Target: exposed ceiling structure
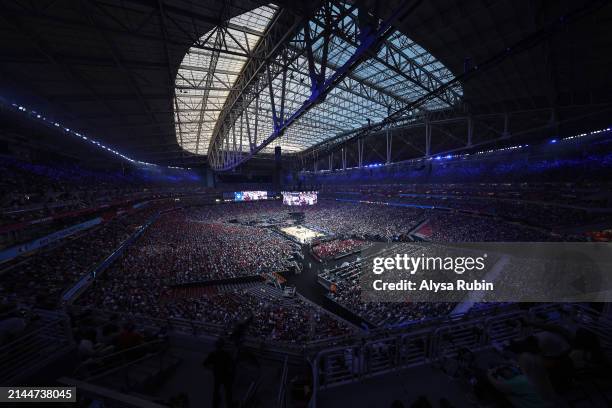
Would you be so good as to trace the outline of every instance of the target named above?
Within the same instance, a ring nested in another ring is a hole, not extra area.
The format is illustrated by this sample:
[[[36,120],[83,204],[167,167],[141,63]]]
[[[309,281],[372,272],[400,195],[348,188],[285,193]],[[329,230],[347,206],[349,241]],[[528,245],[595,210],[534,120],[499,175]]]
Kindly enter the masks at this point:
[[[438,154],[507,146],[557,135],[570,135],[609,126],[612,109],[612,79],[607,73],[612,57],[606,50],[612,47],[612,38],[607,33],[612,17],[612,6],[609,1],[509,2],[504,1],[476,2],[444,2],[426,1],[398,25],[400,31],[405,32],[436,56],[456,74],[463,87],[464,94],[463,103],[457,108],[400,121],[387,126],[375,126],[344,133],[319,144],[303,153],[300,158],[300,168],[338,168],[355,166],[359,163],[385,163]],[[386,10],[398,1],[390,1]]]
[[[129,156],[147,162],[186,167],[206,165],[205,157],[189,153],[179,146],[176,139],[174,113],[175,78],[185,54],[204,34],[223,22],[224,17],[233,17],[261,6],[263,2],[244,0],[239,2],[207,1],[88,0],[82,1],[58,0],[24,1],[0,2],[0,91],[5,98],[44,113],[50,118],[88,135]]]
[[[175,121],[176,135],[179,145],[190,153],[203,154],[207,152],[213,130],[228,96],[249,58],[252,51],[258,44],[280,9],[271,3],[231,18],[226,24],[214,28],[203,36],[198,44],[200,47],[191,47],[183,59],[175,79]]]
[[[473,117],[474,141],[487,132],[499,135],[508,121],[510,130],[541,126],[546,121],[562,123],[580,117],[595,120],[594,112],[609,117],[612,100],[612,78],[609,74],[612,40],[609,34],[612,12],[608,1],[543,1],[479,0],[467,3],[447,0],[413,1],[361,1],[381,22],[391,18],[392,11],[405,6],[407,12],[393,22],[393,30],[386,31],[382,43],[365,51],[345,74],[341,68],[360,46],[360,16],[351,0],[341,12],[337,2],[298,2],[280,1],[271,7],[266,1],[118,0],[17,0],[0,3],[0,96],[37,110],[130,156],[148,162],[180,166],[206,165],[211,152],[231,151],[237,130],[248,150],[276,132],[276,136],[255,153],[256,161],[279,143],[285,152],[311,151],[348,130],[367,128],[367,118],[373,123],[452,78],[538,32],[576,10],[587,7],[586,13],[534,40],[532,45],[497,61],[494,66],[413,108],[408,120],[398,125],[396,138],[406,140],[406,155],[423,154],[422,127],[423,111],[432,112],[439,136],[432,144],[433,151],[457,147],[465,129],[442,128],[442,120]],[[338,78],[329,89],[322,87],[326,94],[283,129],[291,114],[313,95],[313,84],[322,82],[310,74],[321,73],[324,65],[326,78]],[[235,25],[227,22],[254,10],[270,10],[269,15]],[[312,60],[308,59],[303,20],[310,21]],[[327,17],[338,23],[325,51]],[[431,76],[420,78],[416,65],[404,67],[410,61],[421,64]],[[210,57],[216,52],[219,56],[212,74]],[[267,82],[271,82],[275,104],[271,101]],[[256,117],[259,136],[255,144],[254,131]],[[335,150],[344,140],[328,143]],[[217,38],[225,40],[217,47],[213,44]],[[221,69],[226,60],[236,62]],[[221,155],[212,161],[227,162]]]
[[[194,68],[179,71],[177,78],[177,94],[178,106],[177,137],[182,146],[194,153],[208,151],[211,155],[215,147],[209,143],[215,138],[218,146],[229,147],[231,153],[239,152],[243,156],[253,151],[282,125],[282,131],[259,151],[271,153],[274,147],[281,146],[283,153],[296,153],[339,133],[363,126],[366,121],[378,122],[392,112],[428,93],[436,87],[453,79],[452,73],[424,49],[404,35],[391,27],[383,32],[384,37],[370,55],[357,64],[322,98],[298,119],[285,126],[285,122],[319,91],[316,84],[334,76],[368,40],[359,21],[359,10],[355,5],[342,1],[327,1],[308,19],[303,19],[294,32],[288,32],[287,41],[277,44],[275,52],[261,63],[259,71],[247,80],[244,68],[247,61],[244,55],[256,47],[265,48],[259,42],[279,8],[264,6],[231,19],[226,27],[220,27],[206,34],[204,41],[213,51],[203,54],[194,49],[187,54],[182,64]],[[436,110],[449,108],[460,102],[462,94],[461,84],[456,84],[446,92],[422,105],[419,110]],[[226,158],[223,163],[212,162],[220,168],[236,166],[232,159]],[[231,91],[237,94],[233,101],[242,99],[242,104],[227,100]],[[248,39],[243,48],[238,39]],[[235,86],[241,80],[246,86]]]

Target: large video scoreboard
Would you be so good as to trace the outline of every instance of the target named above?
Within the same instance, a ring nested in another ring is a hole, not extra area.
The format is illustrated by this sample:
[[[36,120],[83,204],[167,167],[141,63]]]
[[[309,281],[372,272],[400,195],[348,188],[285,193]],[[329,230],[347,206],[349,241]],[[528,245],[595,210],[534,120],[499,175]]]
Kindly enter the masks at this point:
[[[238,191],[234,192],[223,192],[223,201],[228,202],[234,201],[237,202],[253,201],[266,200],[270,198],[274,198],[274,193],[268,194],[268,191]]]
[[[249,201],[266,200],[268,196],[266,191],[241,191],[239,192],[234,192],[234,201]]]
[[[291,206],[298,206],[313,205],[317,203],[318,192],[314,191],[309,192],[282,192],[283,204]]]

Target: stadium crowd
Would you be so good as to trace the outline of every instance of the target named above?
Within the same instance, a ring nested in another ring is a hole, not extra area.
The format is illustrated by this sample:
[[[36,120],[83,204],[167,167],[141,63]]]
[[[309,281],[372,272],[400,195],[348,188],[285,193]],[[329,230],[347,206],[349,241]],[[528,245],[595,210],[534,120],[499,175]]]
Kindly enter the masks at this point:
[[[184,283],[218,279],[234,278],[284,270],[288,267],[288,259],[296,248],[289,242],[268,230],[254,227],[215,221],[211,218],[198,218],[188,210],[169,213],[160,217],[137,244],[137,249],[129,252],[124,261],[130,264],[128,269],[155,270],[156,275],[174,283]]]
[[[290,343],[300,343],[351,333],[349,326],[320,309],[296,298],[288,300],[279,296],[256,296],[253,291],[238,289],[226,292],[202,294],[198,296],[182,296],[170,295],[171,289],[152,274],[140,275],[129,274],[128,276],[147,283],[128,286],[126,282],[122,282],[117,271],[112,271],[78,300],[78,305],[90,309],[100,310],[111,313],[128,314],[158,319],[171,319],[201,322],[217,326],[221,332],[228,332],[238,325],[248,322],[248,335],[253,338]]]
[[[611,186],[603,185],[560,183],[539,183],[479,184],[467,184],[431,185],[405,184],[352,186],[340,189],[328,187],[320,194],[324,198],[347,200],[359,200],[384,203],[396,206],[406,205],[440,209],[465,211],[485,216],[492,216],[515,222],[552,230],[557,230],[563,227],[569,227],[601,222],[607,220],[612,208],[612,196],[609,192]]]
[[[372,302],[365,302],[361,300],[362,293],[360,284],[350,283],[338,283],[336,293],[330,294],[330,298],[339,303],[368,322],[378,327],[393,327],[406,323],[418,321],[440,316],[444,316],[451,312],[454,305],[450,303],[444,303],[412,302],[408,299],[402,303]]]
[[[392,327],[404,323],[418,321],[434,317],[443,316],[449,313],[454,305],[450,303],[433,303],[419,302],[418,298],[405,297],[402,301],[386,302],[367,301],[362,295],[361,276],[366,259],[360,259],[350,263],[346,263],[336,268],[323,272],[320,276],[329,282],[333,283],[333,290],[328,293],[329,298],[338,303],[371,324],[378,327]]]
[[[36,163],[0,155],[0,190],[4,192],[0,199],[0,225],[37,219],[63,212],[91,207],[120,200],[131,200],[141,198],[150,198],[156,195],[172,193],[183,190],[184,186],[177,188],[175,183],[179,180],[186,185],[194,182],[189,174],[173,174],[171,179],[166,176],[160,175],[141,169],[96,170],[74,163]],[[190,186],[190,192],[203,190],[200,186]],[[173,185],[167,181],[172,179]]]
[[[218,215],[213,205],[207,213],[201,209],[171,212],[163,215],[144,233],[140,240],[123,255],[121,259],[103,274],[78,302],[80,306],[113,312],[143,313],[151,317],[194,320],[218,325],[227,329],[246,319],[251,319],[249,333],[254,337],[287,342],[298,342],[304,340],[314,340],[347,332],[347,327],[320,310],[297,299],[288,303],[280,298],[272,299],[253,296],[252,292],[237,290],[228,292],[203,294],[197,297],[171,295],[173,285],[199,282],[214,279],[224,279],[282,270],[288,266],[287,259],[295,249],[293,244],[270,231],[254,227],[213,221]]]
[[[305,214],[305,226],[334,235],[350,237],[370,238],[388,240],[394,240],[413,229],[424,217],[423,210],[415,208],[403,208],[332,201],[320,201],[316,206],[308,207],[303,207]]]
[[[299,344],[347,334],[352,332],[349,326],[320,309],[297,299],[290,301],[281,300],[280,298],[263,300],[245,291],[237,291],[202,296],[195,298],[174,299],[170,302],[165,302],[161,308],[154,308],[158,314],[144,313],[138,309],[133,309],[132,316],[140,316],[155,317],[159,323],[169,319],[185,320],[208,323],[219,326],[220,331],[226,333],[230,332],[239,325],[244,325],[247,329],[246,334],[252,339],[256,339]],[[118,316],[126,311],[118,307],[110,315]],[[94,310],[89,307],[82,310]]]
[[[98,225],[71,236],[60,242],[41,249],[25,258],[18,257],[2,265],[0,269],[0,298],[23,303],[35,304],[46,307],[52,307],[58,302],[60,294],[112,253],[153,214],[167,205],[163,204],[153,204],[141,210],[105,221]]]
[[[98,278],[92,288],[79,301],[84,305],[117,312],[147,311],[149,315],[198,320],[228,326],[244,318],[245,312],[257,307],[240,293],[203,296],[197,299],[168,299],[167,292],[172,285],[196,283],[209,280],[231,279],[287,270],[298,247],[269,228],[257,226],[260,222],[283,223],[291,219],[290,209],[276,201],[198,205],[196,200],[183,210],[169,212],[161,216],[126,253]],[[358,248],[368,239],[387,241],[404,240],[415,227],[425,222],[429,225],[430,235],[424,238],[435,242],[496,241],[545,241],[566,239],[543,230],[494,218],[451,211],[329,200],[320,200],[317,205],[300,207],[298,211],[303,212],[305,226],[324,232],[337,238],[314,246],[313,250],[320,258],[329,259]],[[104,259],[153,214],[161,208],[169,208],[177,204],[173,202],[148,208],[103,223],[57,246],[39,252],[23,260],[19,259],[3,267],[3,279],[0,285],[0,297],[21,299],[40,304],[54,304],[64,290]],[[368,321],[378,325],[393,325],[412,320],[419,320],[449,312],[449,306],[445,304],[430,305],[413,301],[390,304],[362,301],[357,279],[347,279],[336,282],[337,289],[331,298]],[[304,317],[272,308],[268,317],[259,316],[257,320],[274,322],[279,314],[301,324]],[[260,329],[265,335],[284,339],[282,334],[277,335],[272,324],[268,322],[266,328]],[[279,331],[289,332],[288,326]],[[235,298],[244,298],[237,304]]]
[[[563,237],[558,235],[554,235],[545,230],[525,226],[517,223],[513,223],[490,217],[486,217],[463,214],[459,214],[452,212],[434,212],[429,219],[432,233],[428,240],[441,243],[448,242],[499,242],[522,241],[536,242],[547,241],[560,241]]]
[[[321,260],[327,260],[353,252],[365,245],[364,241],[352,239],[338,239],[340,240],[325,241],[312,246],[313,253]]]

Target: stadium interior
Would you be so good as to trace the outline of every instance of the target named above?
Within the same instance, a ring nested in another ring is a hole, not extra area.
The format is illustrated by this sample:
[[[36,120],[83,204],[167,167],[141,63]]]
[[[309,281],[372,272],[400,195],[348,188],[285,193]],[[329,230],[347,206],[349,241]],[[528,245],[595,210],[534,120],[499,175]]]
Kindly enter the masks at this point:
[[[605,287],[612,265],[573,255],[583,248],[595,248],[604,258],[612,252],[612,3],[606,0],[318,0],[261,2],[256,0],[12,0],[0,4],[0,387],[73,387],[77,396],[50,394],[61,407],[378,407],[612,407],[612,286]],[[400,294],[388,301],[373,297],[367,284],[375,258],[399,252],[422,258],[445,251],[473,251],[484,246],[491,269],[481,275],[505,293],[500,297],[479,290],[436,300],[423,294]],[[515,248],[551,248],[553,260],[540,262],[547,286],[529,282],[537,273]],[[598,282],[573,277],[597,269]],[[17,393],[0,404],[36,397]],[[569,284],[573,296],[556,296]]]

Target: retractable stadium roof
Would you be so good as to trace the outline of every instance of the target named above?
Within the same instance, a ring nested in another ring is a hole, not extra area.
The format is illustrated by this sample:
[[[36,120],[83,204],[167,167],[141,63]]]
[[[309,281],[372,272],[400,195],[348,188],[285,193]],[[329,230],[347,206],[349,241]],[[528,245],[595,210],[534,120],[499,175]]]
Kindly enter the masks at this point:
[[[192,153],[214,153],[213,138],[230,143],[231,147],[247,155],[251,147],[275,133],[275,127],[281,126],[317,91],[314,77],[319,74],[329,78],[342,68],[363,44],[356,5],[339,1],[326,3],[299,27],[280,45],[269,61],[249,61],[249,55],[256,59],[263,54],[260,48],[266,48],[265,37],[274,33],[270,26],[284,12],[272,3],[232,18],[224,26],[216,27],[204,35],[198,46],[205,45],[209,49],[191,48],[184,58],[176,78],[176,105],[175,119],[177,139],[181,146]],[[299,152],[336,134],[363,126],[367,121],[378,122],[394,111],[428,93],[436,86],[444,84],[453,78],[452,73],[427,51],[401,33],[391,28],[370,55],[357,65],[322,98],[297,120],[278,133],[278,137],[262,148],[261,152],[270,152],[277,145],[286,153]],[[437,110],[451,107],[460,101],[462,93],[461,86],[457,84],[444,93],[421,106],[421,110]],[[244,87],[246,63],[262,67]],[[234,102],[241,97],[242,103]]]
[[[599,111],[608,116],[612,100],[612,78],[608,73],[612,57],[609,31],[612,9],[608,1],[544,1],[478,0],[464,3],[448,0],[408,1],[279,1],[273,4],[264,1],[176,0],[133,0],[37,1],[18,0],[0,3],[0,96],[36,110],[131,157],[147,162],[179,166],[211,165],[221,170],[232,168],[250,157],[266,157],[276,144],[299,157],[344,134],[378,122],[396,109],[408,106],[407,118],[435,117],[448,114],[477,115],[509,113],[511,128],[527,128],[541,119],[572,119]],[[498,61],[495,66],[432,97],[418,106],[410,107],[414,99],[463,74],[464,70],[537,33],[582,7],[589,10],[535,39],[531,46]],[[391,21],[390,29],[379,32],[380,41],[364,47],[364,31],[377,29],[385,21]],[[438,141],[441,149],[459,137],[454,133]],[[358,13],[361,3],[370,14]],[[414,131],[417,138],[425,132],[421,129]]]

